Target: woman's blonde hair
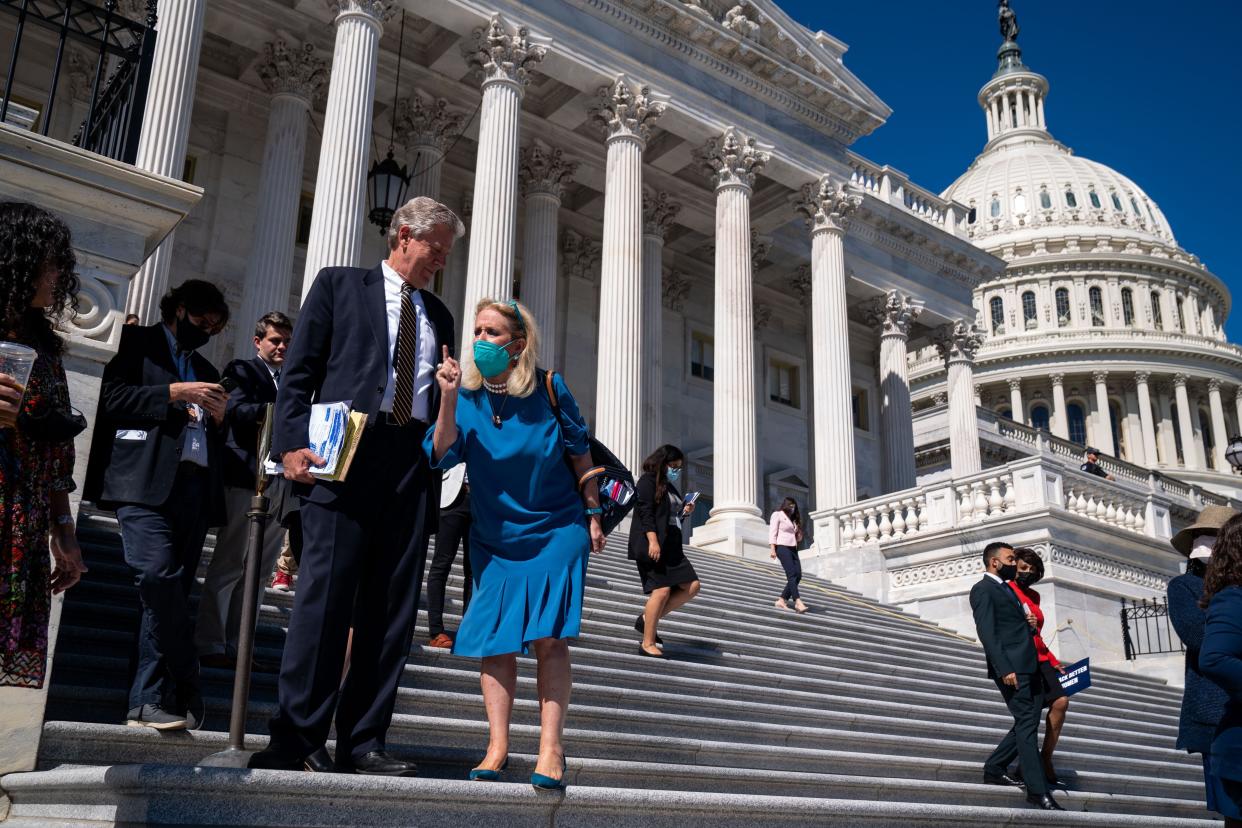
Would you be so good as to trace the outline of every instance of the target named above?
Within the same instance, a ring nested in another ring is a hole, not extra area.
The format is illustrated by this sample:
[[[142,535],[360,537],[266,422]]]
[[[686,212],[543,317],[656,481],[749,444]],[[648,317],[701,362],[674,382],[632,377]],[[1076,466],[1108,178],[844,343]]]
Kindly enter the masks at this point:
[[[500,301],[487,297],[479,301],[476,307],[475,318],[485,310],[495,311],[505,318],[513,339],[524,339],[526,344],[507,380],[508,394],[517,397],[527,397],[535,390],[537,383],[538,351],[540,341],[538,328],[533,316],[525,306],[518,302]],[[473,360],[473,349],[463,356],[462,386],[475,391],[482,386],[483,378]]]

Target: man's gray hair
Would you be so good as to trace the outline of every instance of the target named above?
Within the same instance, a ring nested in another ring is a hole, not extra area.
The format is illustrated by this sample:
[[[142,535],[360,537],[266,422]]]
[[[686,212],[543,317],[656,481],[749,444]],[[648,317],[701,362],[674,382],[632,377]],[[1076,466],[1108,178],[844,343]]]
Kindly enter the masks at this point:
[[[446,226],[452,228],[455,240],[465,235],[465,227],[459,217],[447,206],[429,197],[421,196],[412,199],[396,210],[391,220],[387,235],[389,249],[396,248],[399,230],[403,226],[409,226],[416,237],[422,237],[438,226]]]

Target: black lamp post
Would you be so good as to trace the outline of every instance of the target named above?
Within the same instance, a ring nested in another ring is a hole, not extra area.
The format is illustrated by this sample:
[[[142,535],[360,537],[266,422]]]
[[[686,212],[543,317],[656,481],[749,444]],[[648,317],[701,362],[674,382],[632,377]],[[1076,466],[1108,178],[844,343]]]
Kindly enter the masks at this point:
[[[368,219],[378,227],[381,235],[385,234],[396,210],[404,204],[411,177],[408,168],[397,163],[394,158],[393,146],[403,50],[405,14],[403,9],[399,40],[397,72],[391,114],[390,141],[386,158],[382,161],[372,164],[367,176],[367,191],[369,208]]]
[[[1231,437],[1225,451],[1225,456],[1230,465],[1236,470],[1242,472],[1242,436],[1235,436]]]

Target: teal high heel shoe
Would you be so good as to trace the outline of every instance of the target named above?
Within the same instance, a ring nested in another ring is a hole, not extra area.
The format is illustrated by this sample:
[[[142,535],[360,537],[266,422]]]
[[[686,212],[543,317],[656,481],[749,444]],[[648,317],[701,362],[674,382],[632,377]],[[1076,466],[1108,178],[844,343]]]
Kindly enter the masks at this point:
[[[531,784],[537,790],[549,791],[564,790],[566,786],[564,780],[567,770],[567,762],[563,756],[562,767],[562,777],[559,779],[550,777],[536,772],[532,772],[531,777]]]
[[[499,781],[502,772],[506,770],[508,763],[508,758],[507,756],[500,768],[496,769],[475,768],[469,771],[468,777],[469,781],[483,781],[492,782]]]

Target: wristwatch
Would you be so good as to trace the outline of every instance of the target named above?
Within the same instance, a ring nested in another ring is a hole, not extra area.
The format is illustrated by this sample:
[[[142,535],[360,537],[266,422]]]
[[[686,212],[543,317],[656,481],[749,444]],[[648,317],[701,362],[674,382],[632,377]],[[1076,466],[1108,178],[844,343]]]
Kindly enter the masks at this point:
[[[585,513],[588,517],[596,515],[603,515],[603,509],[599,507],[593,507],[591,508],[586,508]]]

